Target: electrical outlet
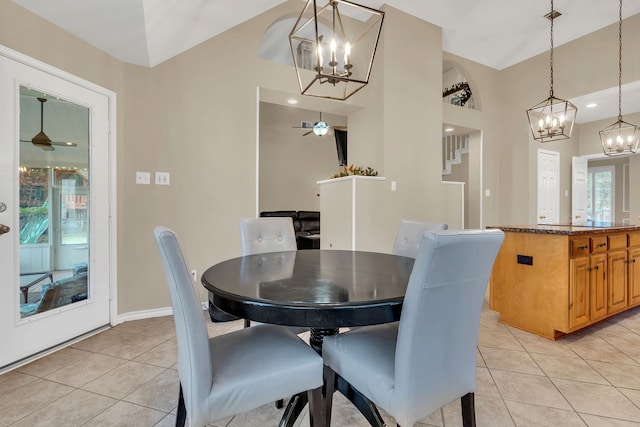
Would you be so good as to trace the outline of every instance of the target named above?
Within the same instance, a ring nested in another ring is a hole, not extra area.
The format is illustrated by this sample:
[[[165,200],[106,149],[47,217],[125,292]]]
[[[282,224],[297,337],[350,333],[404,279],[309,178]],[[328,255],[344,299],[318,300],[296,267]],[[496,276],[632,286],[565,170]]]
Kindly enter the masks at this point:
[[[192,279],[195,283],[197,280],[197,271],[198,270],[195,269],[191,270],[191,272]]]

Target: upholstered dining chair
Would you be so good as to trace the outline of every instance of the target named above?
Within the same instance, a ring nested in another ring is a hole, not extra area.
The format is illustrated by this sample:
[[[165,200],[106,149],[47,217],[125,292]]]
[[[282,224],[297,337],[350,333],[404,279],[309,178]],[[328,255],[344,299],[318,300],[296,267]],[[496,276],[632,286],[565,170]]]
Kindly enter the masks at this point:
[[[325,422],[329,425],[331,414],[331,396],[336,387],[358,407],[372,425],[384,425],[376,406],[382,408],[403,427],[411,427],[419,420],[452,401],[461,397],[463,423],[465,427],[475,426],[474,394],[475,388],[476,353],[479,325],[484,296],[494,261],[504,238],[502,230],[466,230],[456,231],[426,232],[412,270],[404,300],[400,322],[366,327],[334,336],[324,337],[323,354],[327,397],[324,410]]]
[[[292,218],[290,217],[261,217],[257,218],[241,218],[239,221],[243,255],[251,255],[265,253],[297,250],[296,238]],[[245,327],[250,326],[250,321],[245,319]],[[305,331],[300,328],[299,332]]]
[[[178,348],[178,367],[180,382],[180,390],[176,426],[184,426],[187,417],[191,427],[200,427],[217,420],[248,411],[273,401],[307,391],[309,395],[311,425],[320,419],[322,380],[322,359],[314,350],[286,328],[273,325],[261,325],[232,332],[209,339],[201,307],[177,239],[173,231],[165,227],[156,227],[154,234],[163,264],[172,304]]]
[[[399,255],[416,259],[416,257],[425,232],[428,231],[447,230],[449,224],[443,223],[419,222],[417,221],[401,220],[399,224],[393,246],[392,254]]]
[[[249,255],[263,253],[286,251],[297,251],[296,238],[292,218],[288,217],[261,217],[259,218],[244,218],[240,219],[240,230],[242,245],[242,251],[243,255]]]
[[[261,217],[259,218],[241,218],[239,222],[242,246],[242,255],[250,255],[262,253],[285,251],[293,251],[297,250],[296,240],[292,217]],[[219,321],[236,320],[237,318],[226,313],[213,304],[211,297],[209,304],[209,311],[213,321]],[[250,326],[250,321],[245,319],[245,327]]]

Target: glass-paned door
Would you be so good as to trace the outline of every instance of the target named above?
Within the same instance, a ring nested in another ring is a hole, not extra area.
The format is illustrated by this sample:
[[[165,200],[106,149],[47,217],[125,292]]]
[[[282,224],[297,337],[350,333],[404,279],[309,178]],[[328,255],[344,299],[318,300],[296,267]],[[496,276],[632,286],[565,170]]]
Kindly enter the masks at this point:
[[[33,67],[23,58],[18,62],[0,48],[0,118],[5,126],[0,127],[0,201],[6,208],[0,212],[0,222],[11,230],[0,237],[0,335],[3,339],[3,350],[0,354],[0,369],[110,323],[110,259],[109,96],[91,88],[91,84],[58,71],[43,64]]]
[[[588,215],[589,221],[596,222],[615,222],[615,166],[602,166],[588,169],[587,186],[587,197]]]

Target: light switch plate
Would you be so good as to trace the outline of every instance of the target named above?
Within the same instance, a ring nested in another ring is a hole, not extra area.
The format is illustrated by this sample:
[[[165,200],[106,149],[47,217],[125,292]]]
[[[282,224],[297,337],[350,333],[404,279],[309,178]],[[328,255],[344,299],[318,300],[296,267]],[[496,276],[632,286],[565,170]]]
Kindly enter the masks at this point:
[[[170,173],[166,172],[155,172],[155,184],[158,185],[170,185]]]
[[[142,184],[146,185],[150,184],[150,173],[148,172],[136,172],[136,184]]]

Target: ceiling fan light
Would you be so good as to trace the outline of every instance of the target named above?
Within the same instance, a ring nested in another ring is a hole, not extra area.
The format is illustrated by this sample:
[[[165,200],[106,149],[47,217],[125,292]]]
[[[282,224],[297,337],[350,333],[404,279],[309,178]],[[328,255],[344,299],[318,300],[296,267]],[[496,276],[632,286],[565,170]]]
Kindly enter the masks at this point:
[[[319,122],[314,123],[313,130],[314,134],[318,136],[323,136],[328,133],[329,127],[326,122],[322,121],[317,121]]]

